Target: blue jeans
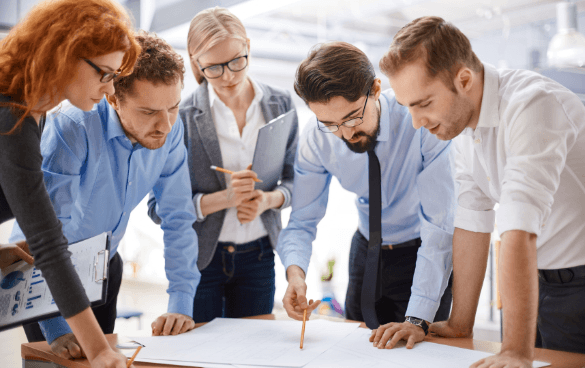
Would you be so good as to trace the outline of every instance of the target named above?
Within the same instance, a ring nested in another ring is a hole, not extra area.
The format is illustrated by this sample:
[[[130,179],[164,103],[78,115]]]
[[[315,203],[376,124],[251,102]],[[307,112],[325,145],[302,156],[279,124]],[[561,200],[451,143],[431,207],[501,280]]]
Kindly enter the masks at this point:
[[[205,269],[201,270],[201,280],[195,295],[193,311],[193,317],[196,323],[210,321],[217,317],[224,317],[237,318],[271,313],[274,305],[275,284],[274,253],[267,236],[248,243],[238,244],[219,241],[212,261]]]
[[[391,322],[404,322],[411,291],[416,264],[418,245],[390,250],[382,250],[380,256],[380,267],[379,272],[383,272],[380,279],[382,286],[382,297],[376,301],[376,311],[378,320],[381,325]],[[349,261],[349,280],[345,304],[346,318],[357,321],[363,321],[361,309],[361,296],[363,279],[367,254],[368,240],[357,230],[352,239]],[[451,279],[441,299],[434,321],[442,321],[448,319],[452,300]]]

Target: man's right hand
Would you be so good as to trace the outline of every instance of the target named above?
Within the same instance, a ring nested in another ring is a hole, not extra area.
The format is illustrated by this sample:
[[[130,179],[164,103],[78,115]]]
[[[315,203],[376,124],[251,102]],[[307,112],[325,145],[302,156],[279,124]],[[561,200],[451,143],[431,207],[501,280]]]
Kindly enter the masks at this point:
[[[53,341],[50,346],[54,354],[67,359],[74,359],[85,358],[86,356],[84,352],[76,338],[71,332],[67,334],[63,335]],[[115,351],[109,347],[107,347],[97,354],[91,362],[91,368],[126,368],[128,358],[122,354]]]
[[[442,337],[456,338],[469,337],[473,337],[473,326],[463,326],[463,324],[456,324],[450,320],[436,322],[431,324],[429,328],[430,332]]]
[[[91,363],[91,368],[125,368],[128,360],[123,354],[116,352],[110,348],[105,349],[95,357]],[[136,368],[133,364],[129,367]]]
[[[79,343],[73,333],[69,333],[59,337],[53,341],[50,345],[51,349],[55,355],[59,356],[66,359],[72,359],[85,358],[86,356],[81,347]]]
[[[315,302],[307,303],[306,292],[307,287],[304,278],[304,273],[301,268],[295,265],[290,265],[287,270],[287,275],[289,284],[285,293],[283,300],[283,305],[289,317],[298,320],[303,320],[303,313],[306,308],[307,312],[307,318],[308,320],[312,311],[320,305],[320,300]]]

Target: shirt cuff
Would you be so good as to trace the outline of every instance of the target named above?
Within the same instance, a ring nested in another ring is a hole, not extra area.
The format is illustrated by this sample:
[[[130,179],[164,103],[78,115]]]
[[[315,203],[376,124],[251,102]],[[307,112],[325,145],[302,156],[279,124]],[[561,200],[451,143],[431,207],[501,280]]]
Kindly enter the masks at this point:
[[[511,203],[501,204],[500,205],[497,212],[497,219],[498,231],[500,235],[509,230],[521,230],[538,235],[539,236],[542,228],[545,224],[543,222],[541,212],[536,206],[528,203],[516,202]]]
[[[41,330],[49,345],[55,340],[61,336],[72,332],[66,321],[62,316],[57,317],[41,321],[39,323]]]
[[[274,189],[279,191],[283,194],[284,198],[284,201],[282,205],[278,208],[275,209],[281,210],[291,205],[291,201],[292,197],[290,192],[289,189],[283,186],[279,186]]]
[[[197,218],[197,222],[201,222],[205,221],[206,217],[202,215],[201,204],[201,199],[203,195],[202,193],[198,193],[193,197],[193,201]]]
[[[408,306],[405,316],[416,317],[432,323],[434,320],[435,315],[439,307],[439,302],[435,302],[427,298],[420,296],[415,295],[411,295]]]
[[[468,209],[458,206],[456,212],[454,227],[473,232],[488,233],[492,233],[494,229],[495,219],[495,210],[477,211]]]
[[[194,295],[178,291],[169,292],[168,313],[178,313],[193,317],[193,311]]]
[[[285,275],[288,281],[287,273],[286,275],[286,273],[289,266],[295,265],[301,268],[305,274],[305,278],[307,276],[308,266],[309,266],[309,262],[302,258],[294,255],[289,257],[285,260],[283,260],[283,263],[285,271]]]

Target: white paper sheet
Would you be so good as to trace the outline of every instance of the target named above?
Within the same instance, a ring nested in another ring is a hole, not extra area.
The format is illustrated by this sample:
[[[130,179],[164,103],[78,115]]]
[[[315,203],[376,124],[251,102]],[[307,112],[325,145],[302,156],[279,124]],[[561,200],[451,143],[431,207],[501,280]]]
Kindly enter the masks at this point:
[[[413,349],[406,349],[404,342],[399,343],[394,349],[382,349],[374,348],[373,344],[369,342],[370,330],[360,328],[354,331],[334,347],[330,349],[303,368],[346,368],[364,366],[371,368],[415,368],[422,367],[445,368],[467,368],[472,364],[493,354],[473,350],[465,349],[428,342],[417,343]],[[542,362],[534,362],[533,367],[544,367],[550,364]]]
[[[359,327],[358,323],[342,323],[323,320],[307,321],[303,350],[299,348],[302,321],[279,321],[244,319],[225,319],[219,318],[201,327],[182,335],[154,337],[138,337],[133,339],[145,346],[137,358],[138,361],[149,360],[158,360],[167,364],[175,362],[210,363],[290,367],[300,367],[309,363]]]

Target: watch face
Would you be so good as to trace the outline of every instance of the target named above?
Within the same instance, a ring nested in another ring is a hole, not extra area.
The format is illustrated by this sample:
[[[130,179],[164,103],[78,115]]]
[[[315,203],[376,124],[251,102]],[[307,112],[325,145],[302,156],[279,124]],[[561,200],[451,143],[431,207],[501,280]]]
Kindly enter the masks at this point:
[[[412,317],[408,317],[407,320],[409,322],[416,325],[422,325],[422,321],[424,320],[418,318]]]

